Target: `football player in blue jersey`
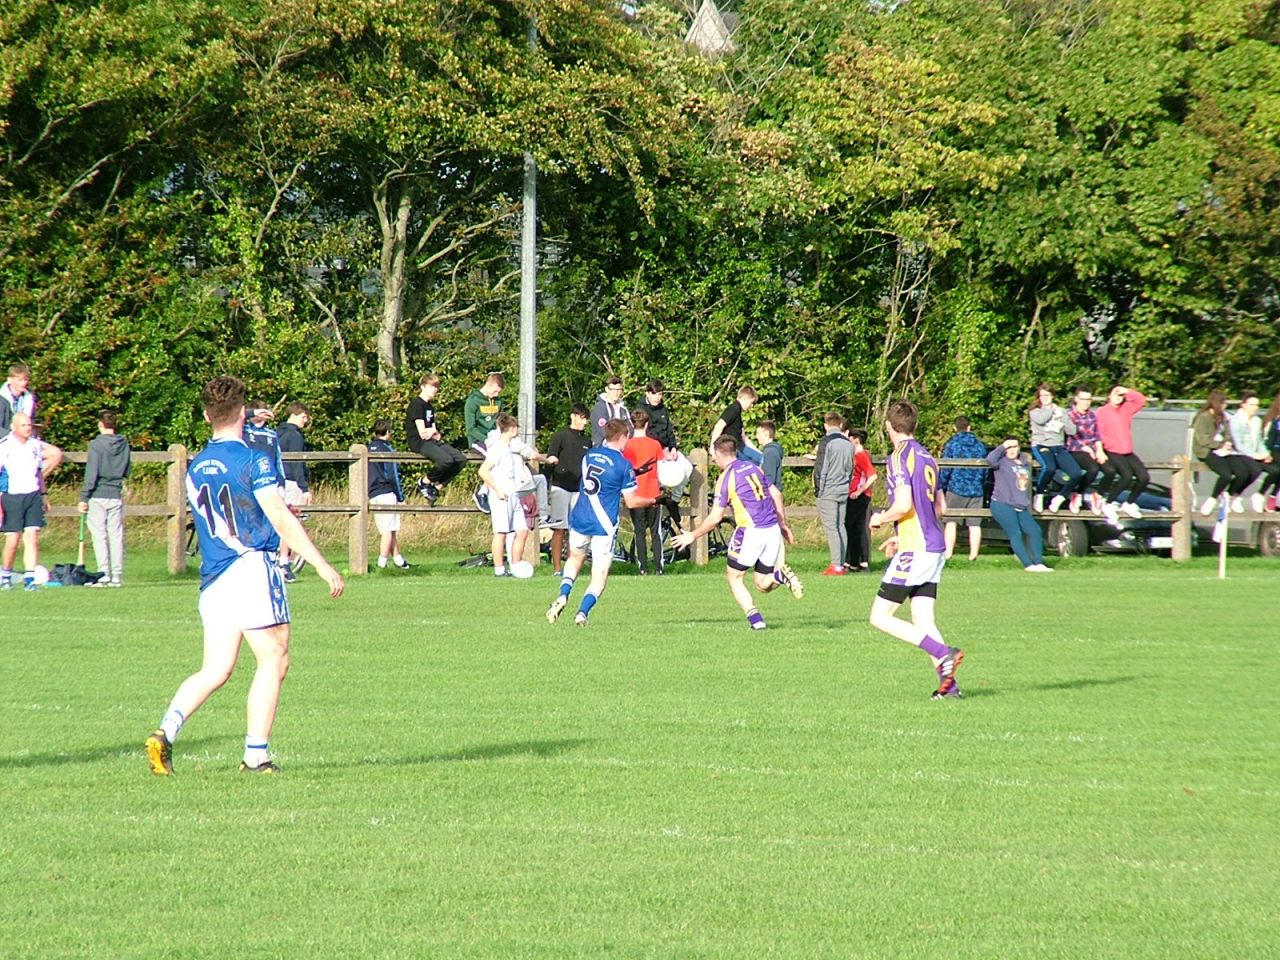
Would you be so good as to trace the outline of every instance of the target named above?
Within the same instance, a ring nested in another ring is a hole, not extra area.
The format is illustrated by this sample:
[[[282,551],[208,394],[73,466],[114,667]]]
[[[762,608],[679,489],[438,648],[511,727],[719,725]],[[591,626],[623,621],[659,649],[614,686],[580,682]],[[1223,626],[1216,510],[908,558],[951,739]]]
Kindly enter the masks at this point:
[[[172,775],[171,747],[184,723],[231,676],[243,640],[247,640],[258,662],[247,700],[247,733],[241,771],[276,773],[268,751],[268,740],[289,662],[290,613],[282,575],[275,556],[282,541],[311,563],[336,599],[343,592],[344,580],[316,548],[281,496],[275,464],[268,455],[250,448],[243,440],[245,385],[234,377],[222,376],[208,382],[201,395],[205,419],[214,427],[210,444],[191,461],[186,478],[187,495],[199,539],[201,558],[201,592],[199,606],[204,632],[202,667],[179,686],[158,728],[146,741],[146,751],[153,774]]]
[[[575,619],[577,625],[586,627],[590,612],[604,591],[613,557],[613,550],[618,526],[620,502],[624,502],[630,510],[654,505],[656,499],[637,495],[635,472],[623,454],[629,435],[629,424],[619,419],[613,419],[604,424],[604,445],[591,448],[583,457],[579,493],[570,513],[570,553],[565,565],[559,593],[546,613],[547,621],[553,624],[567,605],[576,577],[589,552],[592,563],[591,578]]]

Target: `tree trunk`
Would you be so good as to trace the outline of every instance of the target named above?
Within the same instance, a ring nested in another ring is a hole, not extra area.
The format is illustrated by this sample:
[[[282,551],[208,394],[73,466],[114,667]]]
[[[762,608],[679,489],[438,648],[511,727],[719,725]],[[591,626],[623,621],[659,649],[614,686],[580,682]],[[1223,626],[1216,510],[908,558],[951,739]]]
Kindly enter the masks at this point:
[[[408,229],[412,208],[412,192],[406,188],[400,191],[398,197],[393,198],[391,185],[385,179],[375,187],[373,200],[378,214],[382,236],[380,270],[383,293],[383,307],[375,342],[378,365],[377,379],[380,386],[398,383],[400,368],[399,336],[405,317],[404,313],[408,263]],[[395,202],[394,217],[389,206]]]

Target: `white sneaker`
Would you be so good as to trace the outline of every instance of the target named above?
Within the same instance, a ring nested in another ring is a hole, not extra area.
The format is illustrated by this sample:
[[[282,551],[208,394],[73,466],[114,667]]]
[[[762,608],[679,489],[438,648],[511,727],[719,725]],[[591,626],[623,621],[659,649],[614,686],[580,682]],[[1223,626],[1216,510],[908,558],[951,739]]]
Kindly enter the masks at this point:
[[[1044,498],[1043,494],[1035,494],[1033,498],[1033,510],[1037,512],[1042,512],[1044,509]]]
[[[1117,506],[1113,503],[1104,501],[1101,508],[1102,514],[1113,527],[1120,529],[1121,523]]]
[[[1243,513],[1244,511],[1243,503],[1241,498],[1237,496],[1231,500],[1230,509],[1232,513]]]
[[[1077,493],[1071,496],[1069,506],[1069,511],[1073,514],[1078,515],[1081,511],[1082,503],[1083,499],[1082,495]]]
[[[1251,505],[1253,512],[1258,513],[1263,512],[1266,504],[1266,498],[1260,493],[1254,493],[1251,497]]]
[[[1141,519],[1143,515],[1141,511],[1135,503],[1129,502],[1125,502],[1119,509],[1129,517],[1135,519]]]
[[[1096,492],[1090,494],[1090,508],[1092,513],[1097,516],[1103,515],[1103,509],[1105,502],[1101,496]]]
[[[1204,499],[1200,506],[1199,511],[1201,515],[1207,517],[1212,515],[1218,507],[1218,499],[1210,497]]]
[[[1066,501],[1064,497],[1060,495],[1056,495],[1049,501],[1048,509],[1050,513],[1057,513]]]

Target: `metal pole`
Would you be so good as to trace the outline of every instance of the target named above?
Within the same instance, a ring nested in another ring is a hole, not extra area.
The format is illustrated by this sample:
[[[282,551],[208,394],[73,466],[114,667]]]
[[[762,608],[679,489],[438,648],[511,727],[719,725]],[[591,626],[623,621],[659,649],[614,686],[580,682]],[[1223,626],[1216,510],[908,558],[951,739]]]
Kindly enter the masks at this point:
[[[518,398],[518,413],[522,438],[529,443],[533,442],[536,425],[536,349],[537,327],[536,302],[537,280],[537,173],[536,162],[531,152],[524,153],[524,174],[521,257],[520,366],[520,384]],[[531,16],[528,22],[528,40],[531,51],[537,47],[537,32],[535,20]]]

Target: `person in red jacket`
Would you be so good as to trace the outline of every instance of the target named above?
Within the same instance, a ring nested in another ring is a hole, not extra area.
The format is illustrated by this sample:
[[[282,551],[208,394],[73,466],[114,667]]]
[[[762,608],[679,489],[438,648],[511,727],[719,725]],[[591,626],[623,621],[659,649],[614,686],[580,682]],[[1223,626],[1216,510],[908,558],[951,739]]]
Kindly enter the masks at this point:
[[[629,508],[635,535],[635,559],[639,575],[646,575],[650,570],[646,540],[652,545],[652,569],[660,576],[664,571],[659,525],[661,512],[656,503],[662,492],[659,484],[657,466],[664,458],[664,448],[658,440],[648,435],[649,416],[646,410],[637,409],[630,415],[634,434],[624,447],[623,454],[634,470],[636,477],[636,490],[638,495],[651,501],[649,506]]]
[[[1115,468],[1115,477],[1100,493],[1108,505],[1107,516],[1114,522],[1120,512],[1136,520],[1142,516],[1136,500],[1150,484],[1150,475],[1142,461],[1134,452],[1132,436],[1132,421],[1136,414],[1146,405],[1147,399],[1140,391],[1121,385],[1115,385],[1110,391],[1107,404],[1097,410],[1097,421],[1103,449],[1107,459]],[[1126,494],[1124,502],[1117,504],[1117,499],[1122,493]]]

